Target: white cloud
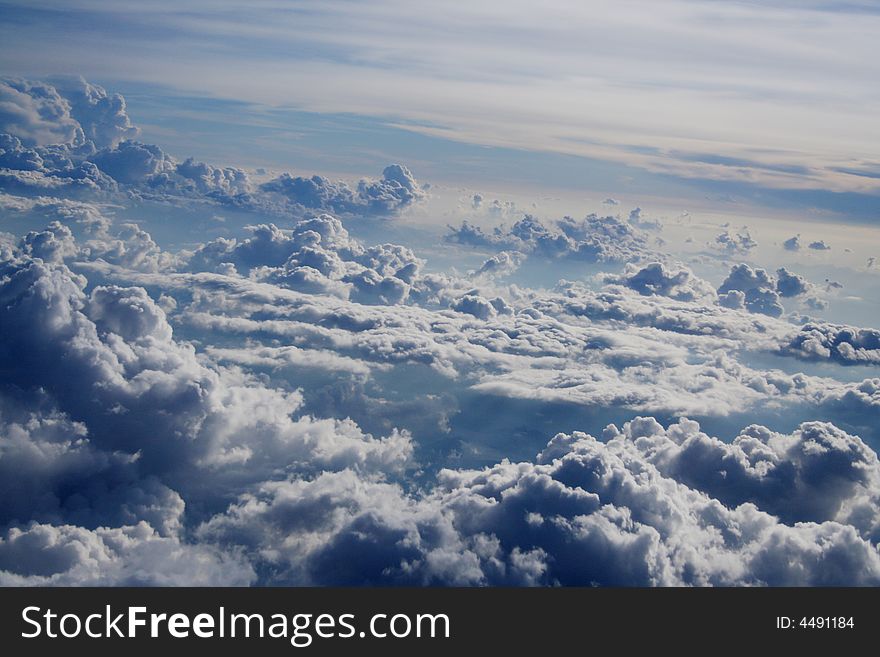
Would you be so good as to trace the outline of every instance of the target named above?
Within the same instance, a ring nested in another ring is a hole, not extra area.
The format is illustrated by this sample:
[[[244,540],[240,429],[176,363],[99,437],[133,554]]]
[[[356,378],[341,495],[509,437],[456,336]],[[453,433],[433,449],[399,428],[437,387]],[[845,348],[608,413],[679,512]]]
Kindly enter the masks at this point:
[[[240,586],[254,582],[255,574],[251,566],[238,557],[221,553],[207,546],[185,544],[175,539],[158,536],[146,522],[135,525],[117,528],[102,527],[93,530],[67,525],[58,526],[34,524],[25,529],[12,528],[0,537],[0,583],[6,586]]]
[[[745,264],[740,264],[732,267],[730,273],[718,290],[719,295],[728,294],[727,303],[722,304],[734,308],[743,306],[751,312],[761,313],[774,317],[780,317],[785,310],[780,302],[780,295],[777,289],[777,285],[766,271],[760,268],[754,269]],[[731,301],[730,292],[742,293],[742,298],[738,294],[733,297],[736,301]]]
[[[638,292],[643,295],[660,295],[680,300],[689,301],[704,299],[715,300],[715,291],[709,283],[695,276],[691,270],[679,264],[675,269],[667,268],[663,263],[655,262],[641,267],[628,263],[621,276],[609,275],[604,277],[605,282],[622,285]]]
[[[591,214],[578,221],[568,216],[548,225],[531,215],[525,215],[508,229],[504,226],[497,227],[490,233],[486,233],[479,227],[465,221],[457,228],[450,226],[446,238],[448,242],[462,245],[512,251],[527,255],[531,254],[550,259],[565,258],[590,262],[623,262],[636,260],[653,255],[647,244],[647,237],[642,231],[615,217]]]
[[[174,166],[171,160],[158,146],[145,144],[133,141],[124,141],[113,148],[100,151],[90,158],[101,170],[118,182],[131,184],[142,182],[147,178],[158,174],[172,171]]]
[[[108,94],[104,87],[86,82],[82,77],[76,78],[54,78],[49,81],[70,105],[70,114],[79,124],[86,139],[92,141],[98,148],[113,147],[121,141],[135,138],[139,133],[139,129],[133,125],[127,113],[125,99],[119,94]]]
[[[97,8],[92,3],[68,3],[68,12],[96,11],[104,20],[93,22],[103,48],[85,50],[50,13],[37,25],[25,23],[9,34],[3,60],[19,70],[87,72],[96,77],[126,77],[213,96],[318,112],[363,114],[393,120],[412,130],[475,143],[599,157],[667,174],[758,183],[783,188],[819,188],[841,191],[876,190],[876,141],[871,140],[877,100],[865,92],[873,83],[878,15],[861,7],[787,2],[740,4],[672,0],[660,12],[648,0],[572,2],[557,0],[538,11],[528,3],[514,7],[493,0],[471,3],[452,12],[431,11],[390,0],[358,8],[332,4],[287,16],[263,7],[199,3],[185,10],[170,1],[146,9],[132,2]],[[283,46],[293,41],[305,46],[288,55]],[[268,47],[276,56],[269,60],[258,55]],[[40,49],[28,48],[37,38],[48,45]]]
[[[796,235],[784,241],[783,244],[784,249],[791,251],[798,251],[801,247],[800,236]]]
[[[65,143],[83,142],[84,137],[81,126],[70,114],[70,104],[49,84],[13,78],[1,78],[0,83],[0,132],[12,134],[19,137],[29,146]]]
[[[830,324],[809,323],[804,325],[784,348],[789,351],[807,359],[832,359],[845,364],[855,364],[880,363],[880,331],[874,329],[860,328]]]
[[[788,271],[784,268],[777,269],[776,289],[780,296],[785,297],[794,297],[802,295],[809,291],[811,287],[804,277],[798,275]]]
[[[307,468],[344,464],[353,467],[393,469],[405,466],[411,452],[408,435],[397,432],[382,440],[364,434],[351,423],[292,418],[301,403],[299,395],[264,386],[235,371],[208,368],[199,361],[191,344],[175,341],[163,310],[156,305],[142,287],[97,286],[86,296],[86,280],[63,267],[25,259],[5,264],[0,292],[6,337],[0,356],[8,382],[28,388],[42,387],[85,420],[92,431],[92,442],[100,448],[136,453],[146,472],[183,476],[187,468],[211,467],[224,463],[246,464],[264,472],[282,463]],[[151,440],[148,435],[161,435],[163,440]]]
[[[621,431],[609,426],[604,444],[585,434],[557,435],[534,462],[502,462],[483,470],[444,470],[437,489],[420,499],[409,497],[396,487],[362,481],[349,472],[322,475],[316,479],[267,483],[200,527],[199,536],[226,545],[242,545],[259,554],[275,574],[275,583],[329,584],[394,582],[402,584],[735,585],[818,585],[845,582],[871,585],[880,580],[880,554],[855,526],[824,519],[851,512],[861,524],[878,502],[865,498],[866,484],[878,475],[876,455],[862,449],[862,458],[845,456],[850,484],[840,486],[841,468],[837,466],[790,487],[834,491],[832,499],[817,501],[816,511],[800,511],[823,518],[821,523],[784,524],[749,501],[728,505],[663,473],[674,462],[669,450],[679,448],[678,463],[691,458],[697,446],[685,438],[689,435],[740,455],[693,462],[692,478],[719,479],[727,458],[742,460],[741,494],[770,489],[791,468],[812,473],[810,460],[834,461],[852,438],[827,425],[804,425],[794,436],[774,438],[767,430],[752,426],[733,448],[698,434],[696,423],[684,421],[666,431],[651,418],[636,420]],[[823,456],[815,440],[829,441],[836,451]],[[784,508],[785,500],[775,499],[770,504]]]
[[[654,252],[639,212],[630,221],[594,215],[546,222],[531,215],[489,232],[464,223],[448,239],[495,252],[466,275],[431,272],[416,248],[356,240],[339,218],[308,209],[348,203],[352,213],[391,215],[421,199],[424,191],[403,166],[354,187],[325,180],[284,178],[293,188],[260,190],[241,169],[171,159],[161,148],[134,142],[122,101],[84,83],[69,108],[41,87],[59,114],[48,139],[64,133],[70,114],[84,131],[62,145],[2,137],[0,182],[23,195],[0,194],[0,213],[13,234],[0,235],[0,564],[0,582],[11,584],[388,584],[877,584],[880,580],[877,519],[880,473],[875,451],[880,380],[843,374],[841,366],[877,363],[878,331],[784,316],[780,299],[806,297],[816,286],[786,269],[734,265],[717,291],[671,255]],[[234,218],[217,238],[172,253],[164,248],[169,207],[186,220],[223,204]],[[568,270],[589,283],[562,280],[550,290],[501,283],[525,259],[550,273]],[[560,434],[541,447],[564,423],[598,433],[615,416],[599,441],[584,433]],[[683,415],[697,417],[719,437],[707,435]],[[752,239],[726,233],[737,250]],[[762,422],[738,431],[743,414]],[[32,128],[47,131],[48,108]],[[592,263],[614,272],[586,275]]]
[[[478,276],[501,277],[508,275],[517,270],[525,258],[520,252],[502,251],[488,258],[474,274]]]
[[[716,237],[715,242],[718,248],[731,254],[746,254],[758,246],[747,230],[740,233],[733,233],[726,231],[720,234]]]
[[[376,180],[361,180],[354,190],[345,181],[333,182],[324,177],[315,175],[310,178],[294,177],[287,173],[261,185],[263,191],[278,194],[295,206],[345,215],[349,214],[387,216],[396,214],[428,195],[405,166],[394,164],[383,169],[382,179]]]

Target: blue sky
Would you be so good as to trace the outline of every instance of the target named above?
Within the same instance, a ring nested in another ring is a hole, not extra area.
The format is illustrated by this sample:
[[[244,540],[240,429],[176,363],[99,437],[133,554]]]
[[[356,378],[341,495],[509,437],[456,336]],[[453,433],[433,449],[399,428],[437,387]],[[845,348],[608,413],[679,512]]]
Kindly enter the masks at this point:
[[[2,72],[17,75],[81,74],[135,100],[133,115],[147,138],[214,161],[357,176],[392,160],[403,160],[426,180],[513,190],[528,186],[569,194],[648,195],[690,210],[707,199],[735,201],[738,210],[874,223],[880,207],[880,138],[875,127],[880,103],[877,33],[880,19],[872,3],[730,3],[676,0],[663,3],[663,12],[649,11],[657,3],[632,0],[625,2],[551,2],[537,15],[527,3],[478,2],[452,8],[433,3],[263,2],[246,3],[2,2]]]

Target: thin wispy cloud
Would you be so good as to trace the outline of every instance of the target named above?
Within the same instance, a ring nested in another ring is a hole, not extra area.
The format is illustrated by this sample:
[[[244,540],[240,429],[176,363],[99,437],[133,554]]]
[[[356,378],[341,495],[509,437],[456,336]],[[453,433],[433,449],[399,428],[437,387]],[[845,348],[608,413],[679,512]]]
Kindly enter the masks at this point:
[[[535,13],[532,3],[480,2],[452,6],[388,1],[367,4],[343,2],[171,3],[64,3],[6,3],[4,63],[10,69],[57,73],[60,62],[71,72],[158,82],[191,91],[322,112],[347,112],[378,117],[410,130],[466,142],[590,156],[681,177],[742,182],[780,188],[876,192],[879,145],[874,127],[880,99],[876,85],[880,18],[868,5],[778,2],[757,4],[675,0],[663,2],[593,2],[551,2]],[[36,30],[50,36],[38,50],[23,47]],[[101,45],[88,49],[85,39]]]

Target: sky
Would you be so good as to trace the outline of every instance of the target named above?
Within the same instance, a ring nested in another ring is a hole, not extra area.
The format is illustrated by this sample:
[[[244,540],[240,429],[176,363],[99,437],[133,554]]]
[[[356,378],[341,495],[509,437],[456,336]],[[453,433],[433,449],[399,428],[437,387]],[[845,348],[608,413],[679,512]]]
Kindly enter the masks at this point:
[[[880,584],[880,153],[876,3],[663,1],[438,4],[406,2],[0,2],[0,585],[820,586]]]
[[[307,156],[313,169],[352,175],[354,162],[405,155],[424,162],[433,180],[472,184],[475,178],[513,188],[525,182],[538,187],[623,194],[649,190],[671,203],[694,203],[707,195],[733,197],[745,206],[775,213],[790,209],[851,221],[875,221],[880,170],[877,115],[878,12],[874,3],[666,1],[659,12],[653,2],[550,2],[538,13],[527,3],[474,2],[453,10],[433,3],[383,2],[319,2],[190,3],[4,2],[3,65],[6,72],[35,75],[78,74],[130,94],[147,84],[153,102],[140,108],[140,122],[186,144],[200,140],[202,157],[223,160],[241,150],[242,140],[258,136],[268,143],[252,166],[301,166]],[[347,158],[339,133],[358,132]],[[408,132],[436,139],[416,140]]]

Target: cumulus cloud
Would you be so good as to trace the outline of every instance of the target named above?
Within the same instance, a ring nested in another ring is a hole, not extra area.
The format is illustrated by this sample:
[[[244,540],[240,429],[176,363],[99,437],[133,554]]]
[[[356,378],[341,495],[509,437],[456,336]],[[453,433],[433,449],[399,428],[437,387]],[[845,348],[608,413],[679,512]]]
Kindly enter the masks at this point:
[[[80,126],[86,139],[94,143],[97,148],[113,147],[121,141],[135,138],[139,133],[139,129],[132,124],[127,112],[125,99],[119,94],[109,94],[103,87],[90,83],[80,78],[51,78],[50,83],[64,98],[70,106],[70,114]]]
[[[302,401],[226,368],[207,368],[186,344],[177,341],[165,315],[141,287],[101,285],[91,290],[57,258],[39,261],[22,247],[4,264],[1,300],[11,332],[2,364],[23,388],[44,390],[65,407],[76,408],[81,425],[52,410],[39,419],[11,418],[18,444],[51,444],[59,456],[39,487],[56,493],[40,505],[28,500],[8,517],[41,518],[41,533],[27,540],[61,546],[46,562],[5,567],[5,581],[17,583],[132,583],[131,559],[146,560],[138,575],[144,583],[164,582],[150,559],[171,563],[164,572],[176,575],[174,555],[203,565],[177,582],[323,584],[791,584],[876,583],[876,456],[859,439],[825,423],[807,423],[789,436],[750,426],[730,445],[702,434],[695,423],[684,421],[665,429],[652,419],[607,429],[603,443],[583,434],[557,435],[534,462],[500,462],[486,469],[444,469],[436,485],[414,495],[384,477],[410,460],[413,442],[403,432],[374,440],[351,422],[292,419]],[[261,349],[210,351],[213,357],[253,368],[319,357],[343,372],[370,375],[358,362],[436,362],[439,367],[483,372],[473,389],[541,400],[555,398],[605,405],[721,412],[795,394],[806,400],[815,381],[759,374],[725,358],[690,366],[672,335],[700,335],[717,344],[724,339],[685,321],[686,312],[706,323],[707,308],[694,293],[705,287],[687,271],[658,265],[626,268],[621,297],[563,286],[555,295],[538,295],[517,309],[472,289],[451,298],[446,313],[415,307],[367,306],[265,282],[263,273],[288,263],[337,276],[350,262],[375,272],[400,272],[411,255],[399,249],[370,250],[353,240],[338,221],[320,216],[285,230],[259,226],[244,240],[220,241],[200,255],[200,272],[227,261],[246,275],[130,273],[177,295],[183,288],[218,320],[205,329],[279,335],[324,345],[323,355]],[[195,470],[217,490],[236,491],[232,506],[201,521],[193,545],[182,541],[176,528],[184,519],[182,500],[199,497],[185,482]],[[106,493],[84,493],[95,515],[73,513],[53,482],[86,474],[93,480],[111,474],[121,483]],[[560,320],[593,315],[671,329],[662,341],[636,332],[583,327]],[[782,332],[771,317],[760,331],[748,317],[718,307],[730,338]],[[874,393],[863,386],[837,391],[830,404],[871,404]],[[90,542],[92,558],[67,559],[64,545]],[[168,439],[166,445],[151,444],[136,428],[146,423]],[[740,271],[732,278],[769,285],[766,271]],[[5,540],[12,555],[28,529],[11,528]],[[111,506],[122,509],[109,528],[93,524]],[[125,549],[105,549],[105,536],[126,537]],[[11,459],[9,467],[34,472],[35,466]],[[279,463],[287,464],[282,479],[270,478]],[[409,283],[416,287],[427,283],[414,271]],[[81,391],[62,385],[73,376]],[[174,407],[173,419],[155,412]],[[233,482],[251,482],[244,493]]]
[[[801,248],[800,235],[796,235],[788,239],[783,242],[783,249],[790,251],[799,251]]]
[[[784,310],[779,300],[780,295],[771,276],[763,269],[753,269],[744,263],[734,266],[718,290],[719,297],[723,305],[733,308],[744,307],[751,312],[761,313],[775,317],[781,316]],[[782,286],[789,292],[785,282]]]
[[[85,233],[87,239],[78,253],[85,260],[99,260],[130,269],[153,272],[163,271],[178,266],[180,258],[161,249],[149,233],[142,229],[135,223],[123,222],[110,225],[100,222],[96,222],[87,226]]]
[[[831,324],[810,323],[804,325],[785,347],[786,351],[808,359],[830,359],[843,364],[880,364],[880,330]]]
[[[825,310],[829,307],[829,303],[824,299],[816,297],[808,297],[803,301],[809,308],[820,311]]]
[[[115,181],[129,184],[141,182],[148,178],[160,173],[173,170],[174,165],[168,156],[158,146],[145,144],[133,141],[126,141],[121,143],[114,148],[101,151],[91,157],[91,161],[98,166],[100,170],[112,177]]]
[[[637,207],[630,212],[628,219],[629,223],[638,228],[645,230],[658,230],[662,229],[662,224],[659,220],[646,217],[640,207]]]
[[[525,258],[520,252],[502,251],[492,256],[485,261],[476,272],[478,276],[483,275],[493,277],[497,276],[499,277],[508,275],[517,270]]]
[[[179,495],[154,479],[140,479],[137,474],[136,457],[125,453],[101,450],[90,441],[87,426],[51,407],[44,397],[29,407],[13,397],[4,396],[0,401],[0,464],[2,499],[0,503],[0,524],[42,522],[73,522],[94,527],[102,524],[147,521],[162,535],[172,535],[179,527],[184,504]]]
[[[130,121],[124,98],[79,78],[52,78],[49,83],[7,78],[0,80],[0,188],[12,193],[84,197],[111,196],[123,191],[140,198],[179,203],[195,198],[275,216],[300,217],[315,211],[328,211],[345,215],[393,216],[426,198],[428,185],[417,182],[407,167],[396,163],[385,168],[379,180],[363,179],[354,187],[319,176],[304,178],[285,174],[260,186],[253,185],[246,171],[233,167],[218,167],[190,158],[180,163],[158,146],[135,141],[139,131]]]
[[[56,144],[48,146],[26,146],[18,136],[0,133],[0,168],[0,189],[11,193],[40,194],[50,194],[66,198],[113,193],[119,189],[116,181],[87,159],[93,152],[89,145]]]
[[[243,170],[231,167],[217,168],[203,162],[197,162],[192,157],[187,160],[177,165],[175,169],[176,173],[192,183],[197,191],[204,194],[212,194],[235,195],[248,193],[252,188],[248,174]]]
[[[787,523],[834,521],[855,526],[863,537],[874,543],[878,540],[878,489],[880,469],[876,453],[857,437],[852,436],[829,423],[815,422],[804,423],[791,435],[777,434],[758,424],[747,427],[730,444],[710,437],[700,431],[697,423],[683,420],[665,429],[653,420],[640,419],[626,424],[621,432],[613,428],[610,433],[635,441],[639,449],[662,473],[711,496],[731,508],[747,503],[752,503]]]
[[[71,115],[70,103],[58,93],[55,87],[45,83],[13,78],[1,78],[0,83],[0,131],[18,137],[26,146],[44,146],[48,144],[82,142],[85,137],[81,126]]]
[[[77,246],[71,231],[67,226],[56,221],[49,224],[45,230],[39,231],[30,231],[21,239],[21,247],[24,252],[33,257],[39,258],[45,261],[58,263],[63,262],[65,258],[74,257],[77,253]]]
[[[564,287],[557,293],[532,299],[530,307],[522,307],[522,300],[508,303],[470,288],[446,288],[446,306],[458,311],[454,316],[416,307],[362,306],[292,290],[285,290],[240,279],[182,280],[181,285],[197,288],[201,306],[184,311],[178,318],[195,329],[244,338],[250,335],[334,349],[349,357],[387,365],[408,363],[426,365],[442,376],[476,382],[471,389],[501,397],[634,409],[639,411],[725,415],[774,400],[812,402],[822,385],[788,375],[755,371],[717,353],[746,347],[774,352],[793,334],[792,325],[769,318],[636,293],[589,293],[575,286]],[[592,318],[596,325],[582,326],[582,318]]]
[[[7,379],[25,389],[43,389],[53,395],[63,407],[73,407],[90,428],[92,442],[100,448],[138,455],[140,467],[159,476],[191,467],[210,467],[222,463],[247,463],[260,470],[283,454],[289,463],[301,461],[314,468],[335,463],[396,468],[405,464],[411,451],[407,435],[401,432],[380,440],[365,435],[351,424],[323,423],[293,417],[301,402],[299,395],[263,386],[236,373],[207,368],[199,361],[191,345],[176,341],[164,311],[139,287],[98,286],[85,294],[86,280],[62,266],[24,258],[4,264],[0,298],[6,335],[0,357]],[[162,440],[150,440],[145,433],[162,436]],[[175,408],[174,415],[166,415],[166,408]]]
[[[489,230],[464,222],[446,239],[490,251],[488,259],[466,274],[431,271],[417,249],[357,240],[337,216],[391,216],[424,199],[425,190],[402,165],[387,167],[381,179],[355,185],[285,175],[258,186],[243,169],[172,158],[159,147],[138,142],[123,100],[81,80],[46,83],[3,82],[0,117],[13,133],[0,136],[0,212],[15,232],[0,237],[0,584],[413,584],[796,585],[879,584],[877,439],[880,379],[834,378],[835,366],[880,363],[878,331],[782,315],[782,298],[820,301],[803,275],[736,264],[717,290],[668,254],[655,253],[643,228],[656,228],[637,208],[627,219],[594,215],[548,222],[529,215]],[[221,203],[234,218],[200,243],[169,251],[167,217],[152,217],[155,206],[185,219],[214,214]],[[541,289],[502,283],[525,259],[581,277],[585,263],[602,263],[606,273]],[[468,202],[474,212],[506,218],[518,210],[475,194]],[[730,254],[755,248],[750,236],[730,233],[718,246]],[[760,366],[764,356],[783,362],[778,370]],[[566,426],[585,430],[554,436]]]
[[[88,530],[77,526],[34,524],[25,529],[11,528],[0,539],[0,585],[11,586],[195,586],[217,585],[240,586],[252,583],[256,575],[249,563],[234,555],[224,554],[207,546],[185,544],[176,539],[158,536],[146,522],[132,526]]]
[[[809,291],[810,286],[804,277],[791,273],[783,267],[777,270],[776,289],[780,296],[785,297],[794,297],[799,296]]]
[[[629,263],[620,276],[611,275],[604,277],[606,282],[625,286],[638,292],[643,295],[659,295],[686,301],[691,301],[707,298],[714,299],[715,291],[709,283],[695,276],[691,270],[679,264],[676,268],[669,268],[659,261],[640,267]]]
[[[455,311],[471,315],[480,319],[486,320],[492,317],[496,314],[495,309],[491,303],[486,299],[477,294],[467,294],[452,302],[450,307]]]
[[[118,94],[109,95],[104,88],[87,82],[81,78],[54,78],[47,82],[34,81],[3,77],[0,81],[0,132],[17,137],[28,147],[67,144],[87,149],[113,147],[122,140],[135,138],[139,130],[130,122],[124,98]]]
[[[426,194],[407,167],[394,163],[383,170],[382,178],[377,180],[361,180],[354,189],[343,181],[335,182],[317,175],[310,178],[294,177],[286,173],[262,185],[261,190],[278,194],[294,205],[315,210],[342,214],[387,215],[396,214],[424,198]]]
[[[751,236],[747,230],[740,233],[733,233],[726,231],[716,236],[715,243],[718,248],[731,254],[745,254],[757,247],[757,243]]]
[[[650,254],[647,237],[642,231],[615,217],[591,214],[579,220],[569,217],[547,224],[532,215],[526,215],[509,227],[496,227],[490,234],[465,220],[459,228],[450,227],[445,240],[453,243],[476,247],[512,251],[553,259],[564,258],[589,262],[624,262],[637,260]]]
[[[248,227],[252,236],[243,240],[218,239],[203,246],[191,256],[190,268],[213,271],[221,264],[231,264],[237,271],[282,287],[312,292],[322,292],[370,304],[398,304],[406,299],[422,262],[408,248],[389,244],[366,247],[352,238],[339,220],[328,214],[297,222],[290,230],[283,230],[272,224]]]
[[[832,247],[823,240],[811,242],[808,246],[809,249],[823,251],[830,250]]]
[[[345,472],[304,480],[268,483],[201,526],[199,536],[228,545],[243,545],[264,556],[276,583],[331,584],[391,582],[405,584],[722,585],[814,585],[842,583],[874,585],[880,580],[880,556],[871,541],[877,501],[872,485],[878,475],[877,457],[857,440],[829,425],[806,424],[791,436],[779,436],[759,426],[749,427],[731,446],[703,435],[694,422],[684,421],[665,430],[652,418],[639,418],[619,429],[609,425],[602,442],[584,433],[558,434],[532,462],[502,462],[481,470],[442,470],[437,489],[421,498],[408,497],[397,487],[363,481]],[[777,485],[793,494],[816,494],[815,506],[799,508],[794,499],[773,495]],[[689,486],[670,474],[679,471],[695,482]],[[288,537],[281,549],[272,549],[281,534]],[[723,502],[705,491],[722,490]],[[725,471],[733,483],[726,486]]]

